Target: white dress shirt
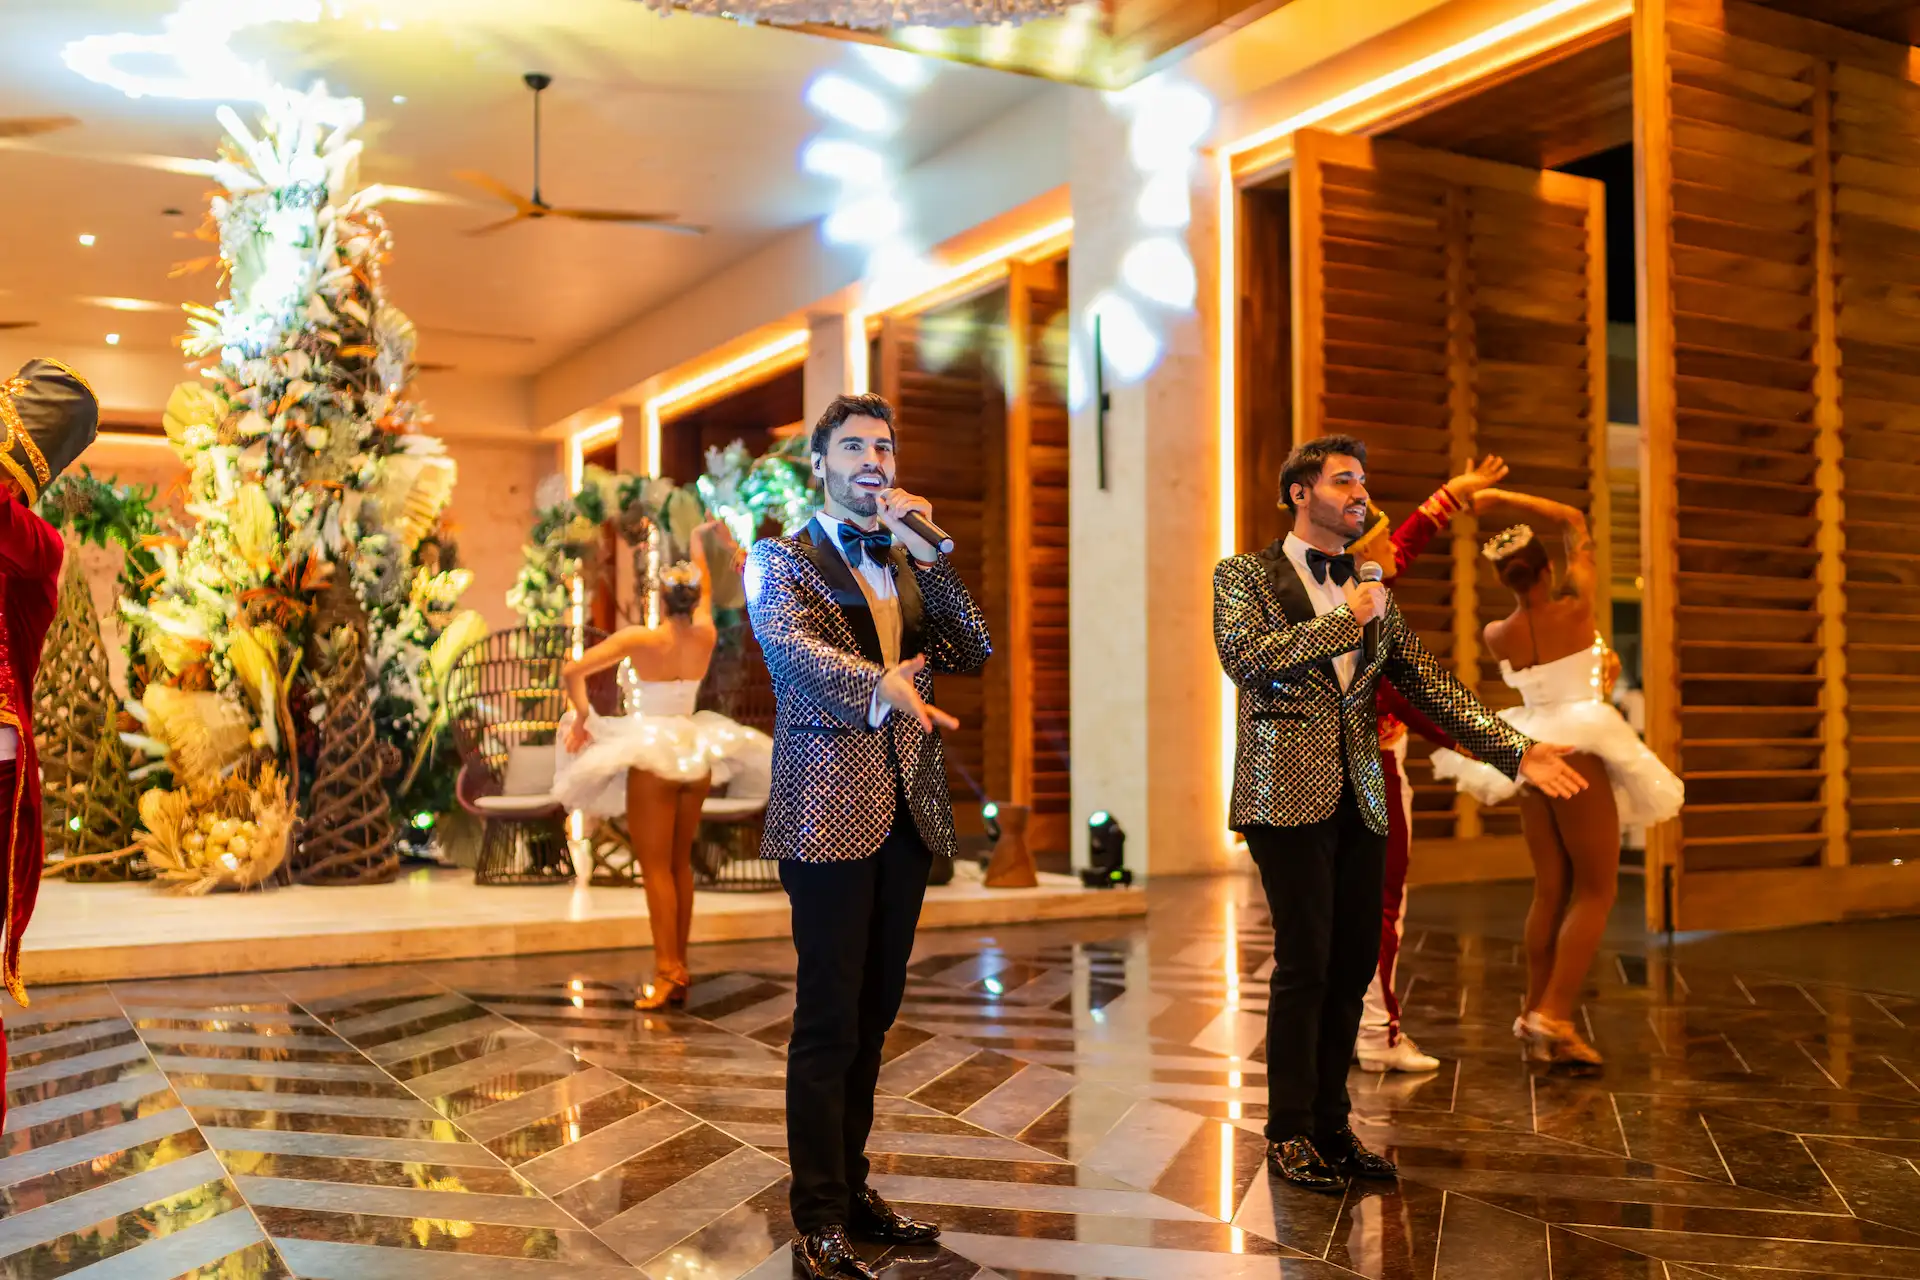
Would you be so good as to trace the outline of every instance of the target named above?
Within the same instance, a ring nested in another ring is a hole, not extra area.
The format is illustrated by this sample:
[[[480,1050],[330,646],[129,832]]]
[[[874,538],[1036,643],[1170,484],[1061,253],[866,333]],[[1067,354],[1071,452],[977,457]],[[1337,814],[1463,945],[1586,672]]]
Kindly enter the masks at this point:
[[[839,539],[839,529],[843,522],[822,510],[816,517],[836,553],[849,563],[858,584],[870,607],[882,652],[883,666],[890,669],[900,661],[903,624],[897,585],[891,567],[883,564],[876,565],[864,554],[850,561]],[[869,706],[868,721],[871,728],[878,728],[888,717],[892,708],[881,702],[877,687]]]
[[[1324,582],[1318,582],[1308,565],[1306,555],[1311,546],[1291,531],[1284,540],[1283,549],[1296,570],[1314,606],[1316,616],[1323,616],[1347,605],[1346,596],[1341,586],[1335,583],[1330,572]],[[1350,687],[1358,666],[1358,650],[1351,650],[1332,659],[1342,691]]]

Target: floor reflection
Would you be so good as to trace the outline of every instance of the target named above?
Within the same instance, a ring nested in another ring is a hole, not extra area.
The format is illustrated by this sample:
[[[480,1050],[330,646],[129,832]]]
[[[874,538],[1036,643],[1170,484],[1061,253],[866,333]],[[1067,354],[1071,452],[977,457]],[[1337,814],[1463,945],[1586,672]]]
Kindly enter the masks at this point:
[[[1356,1129],[1402,1163],[1402,1179],[1329,1198],[1275,1181],[1264,1166],[1266,916],[1250,879],[1155,885],[1148,919],[922,935],[900,1023],[888,1038],[873,1143],[873,1186],[909,1212],[945,1224],[942,1245],[867,1255],[892,1280],[969,1280],[993,1276],[1368,1277],[1372,1280],[1662,1280],[1803,1275],[1920,1276],[1920,999],[1626,950],[1596,966],[1581,1012],[1609,1063],[1599,1079],[1541,1076],[1523,1064],[1509,1029],[1524,977],[1516,942],[1479,933],[1412,932],[1402,954],[1408,1028],[1443,1064],[1432,1074],[1352,1077]],[[647,957],[614,953],[66,988],[11,1016],[10,1118],[0,1141],[0,1277],[239,1280],[299,1275],[757,1280],[788,1275],[783,1053],[792,1007],[792,954],[782,943],[696,947],[697,982],[685,1011],[634,1014],[631,981]]]

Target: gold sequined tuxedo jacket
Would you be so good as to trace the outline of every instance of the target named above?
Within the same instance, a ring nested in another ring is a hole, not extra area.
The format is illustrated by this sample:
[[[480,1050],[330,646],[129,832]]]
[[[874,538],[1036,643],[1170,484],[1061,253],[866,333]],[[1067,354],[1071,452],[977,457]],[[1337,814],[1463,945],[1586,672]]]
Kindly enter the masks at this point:
[[[1238,688],[1237,745],[1229,824],[1237,832],[1256,826],[1293,827],[1323,821],[1335,813],[1343,787],[1343,764],[1368,827],[1384,836],[1389,826],[1377,730],[1376,689],[1383,678],[1473,755],[1514,777],[1530,741],[1493,713],[1426,649],[1393,602],[1381,622],[1377,652],[1357,666],[1351,686],[1342,692],[1332,659],[1363,647],[1363,628],[1345,608],[1316,617],[1313,601],[1279,540],[1260,553],[1228,557],[1215,568],[1213,629],[1222,666]]]
[[[926,733],[909,715],[891,714],[877,730],[867,727],[871,699],[883,673],[881,645],[871,610],[849,566],[817,521],[794,537],[762,539],[751,546],[746,574],[749,618],[769,669],[776,697],[772,789],[764,826],[762,857],[814,862],[855,860],[876,853],[893,825],[896,794],[905,796],[922,839],[932,854],[951,857],[956,848],[944,753],[938,732]],[[922,698],[933,702],[933,674],[967,674],[982,667],[992,652],[984,618],[948,560],[920,569],[898,544],[892,554],[901,615],[901,660],[925,653],[927,662],[916,683]]]

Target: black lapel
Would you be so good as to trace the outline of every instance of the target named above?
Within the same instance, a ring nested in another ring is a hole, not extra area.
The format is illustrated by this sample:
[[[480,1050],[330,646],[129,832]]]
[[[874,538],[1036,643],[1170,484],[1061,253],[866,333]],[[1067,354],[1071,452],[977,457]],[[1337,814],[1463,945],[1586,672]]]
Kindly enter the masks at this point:
[[[1259,554],[1265,565],[1273,592],[1290,626],[1300,626],[1315,619],[1318,615],[1298,570],[1284,550],[1284,539],[1274,541]],[[1337,675],[1330,659],[1317,664],[1315,671],[1338,687]]]
[[[834,604],[840,608],[852,629],[862,654],[877,665],[884,660],[870,605],[838,547],[832,544],[823,526],[815,518],[796,536],[795,542],[828,584]]]
[[[1276,540],[1259,554],[1265,565],[1273,591],[1290,625],[1297,626],[1313,620],[1317,615],[1314,605],[1296,568],[1284,549],[1284,541]]]
[[[924,643],[924,601],[908,551],[896,541],[891,552],[892,567],[901,616],[900,656],[903,661],[921,654]]]

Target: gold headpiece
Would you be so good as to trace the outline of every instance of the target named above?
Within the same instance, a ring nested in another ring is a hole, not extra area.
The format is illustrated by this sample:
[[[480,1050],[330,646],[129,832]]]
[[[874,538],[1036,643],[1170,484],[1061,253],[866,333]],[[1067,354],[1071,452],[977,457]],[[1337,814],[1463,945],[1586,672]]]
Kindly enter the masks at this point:
[[[660,585],[664,590],[679,587],[697,587],[701,581],[701,573],[697,566],[688,561],[682,561],[661,570],[659,576]]]
[[[1514,554],[1533,542],[1535,535],[1533,530],[1524,523],[1510,527],[1486,541],[1482,549],[1483,558],[1496,563]]]

